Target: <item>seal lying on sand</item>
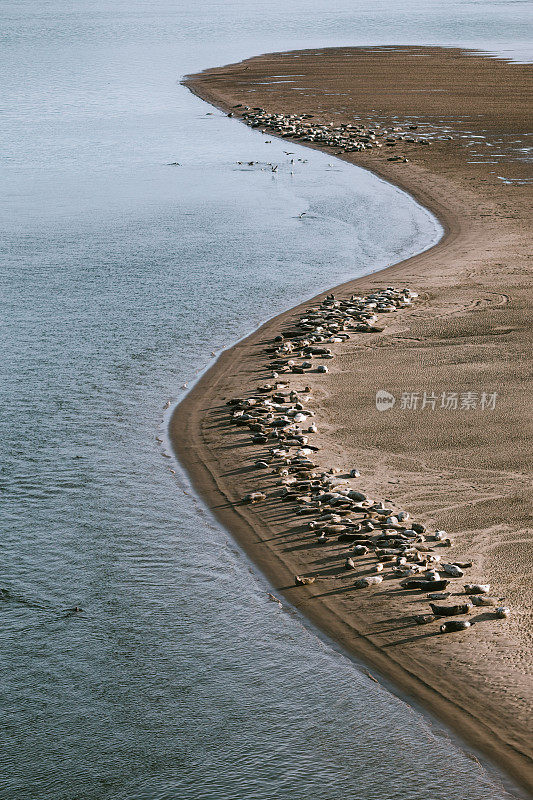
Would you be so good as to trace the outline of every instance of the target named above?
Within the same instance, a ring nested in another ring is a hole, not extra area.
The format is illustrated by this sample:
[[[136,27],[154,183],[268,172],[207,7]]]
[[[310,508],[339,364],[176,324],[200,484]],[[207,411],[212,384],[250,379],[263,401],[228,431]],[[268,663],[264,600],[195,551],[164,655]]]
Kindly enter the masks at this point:
[[[383,582],[383,577],[379,575],[375,576],[370,576],[361,578],[354,582],[353,588],[364,588],[376,584]]]
[[[445,633],[456,632],[468,629],[473,623],[466,620],[449,620],[440,626],[440,632]]]
[[[510,616],[510,609],[507,607],[502,606],[497,608],[495,612],[497,617],[500,618],[506,618]]]
[[[260,502],[266,500],[266,495],[263,493],[258,491],[256,492],[252,492],[248,494],[243,497],[243,502],[248,503],[253,503]]]
[[[405,589],[418,590],[418,591],[427,592],[435,590],[438,591],[444,590],[450,582],[449,580],[441,580],[429,581],[424,579],[408,578],[400,582],[400,586]]]
[[[485,595],[477,595],[470,598],[471,603],[476,606],[495,606],[498,604],[498,600],[496,598]]]
[[[446,606],[440,606],[433,603],[429,603],[434,615],[439,616],[457,616],[463,614],[468,614],[472,610],[473,606],[469,603]]]
[[[315,577],[308,577],[296,575],[295,578],[295,583],[298,585],[307,585],[311,584],[315,582]]]
[[[420,625],[427,624],[435,620],[435,614],[416,614],[413,618],[416,624]]]
[[[487,594],[490,590],[490,584],[465,584],[464,589],[466,594]]]

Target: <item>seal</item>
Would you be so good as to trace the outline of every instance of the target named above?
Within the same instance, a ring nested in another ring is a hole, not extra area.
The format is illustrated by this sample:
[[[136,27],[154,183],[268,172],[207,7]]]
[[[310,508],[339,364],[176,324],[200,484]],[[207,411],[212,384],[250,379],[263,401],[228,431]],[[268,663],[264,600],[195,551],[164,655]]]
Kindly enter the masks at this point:
[[[353,533],[345,531],[339,535],[337,540],[340,542],[349,542],[356,541],[360,539],[360,533]]]
[[[408,578],[399,583],[402,588],[427,592],[436,590],[440,591],[446,589],[449,583],[449,580],[445,580],[429,581],[424,579],[414,578]]]
[[[442,561],[439,565],[439,569],[444,572],[448,575],[452,577],[463,577],[464,573],[460,567],[455,564],[447,563],[442,563]]]
[[[298,585],[309,585],[315,582],[315,577],[308,577],[296,575],[295,578],[295,584]]]
[[[465,584],[464,589],[466,594],[472,594],[474,595],[479,594],[487,594],[490,590],[490,584]]]
[[[260,502],[266,500],[266,495],[263,493],[258,491],[256,492],[252,492],[248,494],[243,497],[243,502],[248,503],[253,503]]]
[[[435,615],[431,614],[418,614],[413,616],[414,621],[419,625],[427,624],[435,620]]]
[[[354,582],[352,588],[364,588],[372,585],[381,583],[383,581],[383,577],[380,575],[370,576],[361,578]]]
[[[460,631],[465,630],[471,627],[473,623],[466,620],[449,620],[440,626],[440,633],[447,633],[456,632]]]
[[[475,595],[470,598],[470,602],[475,606],[496,606],[498,602],[497,598],[490,597],[487,595]]]
[[[457,616],[463,614],[468,614],[472,610],[473,606],[469,603],[446,606],[440,606],[430,602],[430,606],[435,616]]]
[[[497,607],[495,612],[497,618],[508,618],[510,615],[510,610],[508,607],[500,606],[502,607]]]

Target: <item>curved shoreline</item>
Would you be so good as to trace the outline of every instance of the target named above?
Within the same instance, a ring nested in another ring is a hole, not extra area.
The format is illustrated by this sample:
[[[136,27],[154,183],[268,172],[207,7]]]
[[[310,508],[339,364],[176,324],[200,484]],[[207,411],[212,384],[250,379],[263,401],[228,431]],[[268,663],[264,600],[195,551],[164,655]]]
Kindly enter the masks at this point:
[[[244,340],[223,353],[216,362],[202,377],[176,409],[170,421],[169,432],[174,450],[189,474],[193,485],[219,520],[228,528],[274,586],[319,627],[343,646],[387,676],[403,691],[432,711],[526,787],[532,788],[531,762],[523,739],[514,737],[509,730],[498,727],[498,714],[482,714],[467,692],[465,697],[444,682],[444,687],[435,684],[435,677],[407,652],[378,644],[366,629],[366,622],[358,625],[344,614],[342,608],[331,598],[316,598],[316,587],[294,588],[294,561],[273,543],[273,526],[259,514],[246,507],[237,505],[242,493],[242,483],[231,478],[222,454],[213,449],[213,443],[221,438],[221,421],[208,418],[218,415],[222,400],[234,394],[251,379],[257,383],[259,348],[313,301],[324,297],[324,292],[267,322]],[[359,157],[353,161],[406,191],[435,215],[444,226],[444,235],[433,247],[376,273],[346,282],[330,291],[348,293],[373,285],[383,278],[398,281],[425,292],[427,309],[435,267],[442,268],[442,261],[453,260],[458,252],[468,253],[479,244],[485,227],[472,231],[471,219],[462,213],[461,204],[446,182],[421,185],[429,175],[423,166],[413,164],[408,174],[399,172],[399,166]],[[227,111],[230,105],[227,97],[215,93],[202,79],[203,74],[187,84],[195,94]]]

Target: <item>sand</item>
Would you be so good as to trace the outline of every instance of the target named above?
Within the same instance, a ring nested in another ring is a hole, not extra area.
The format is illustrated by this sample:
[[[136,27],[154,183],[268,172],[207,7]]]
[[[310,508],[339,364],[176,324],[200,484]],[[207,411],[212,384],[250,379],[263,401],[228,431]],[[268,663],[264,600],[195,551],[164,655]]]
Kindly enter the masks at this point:
[[[445,235],[434,248],[388,269],[334,288],[337,297],[388,285],[406,286],[421,294],[414,308],[387,316],[383,333],[361,335],[335,347],[328,375],[291,376],[291,387],[311,385],[320,433],[313,438],[322,466],[356,467],[362,472],[357,486],[377,500],[390,500],[428,525],[446,529],[454,539],[453,557],[473,560],[467,579],[489,581],[513,612],[503,624],[476,608],[472,630],[448,636],[437,636],[435,627],[413,625],[411,614],[429,610],[425,601],[384,585],[359,592],[352,591],[336,547],[319,548],[292,505],[271,497],[252,508],[239,502],[245,492],[260,489],[273,493],[277,477],[258,473],[253,464],[265,448],[250,445],[250,434],[230,425],[226,400],[250,392],[267,378],[265,346],[308,306],[309,301],[274,319],[221,356],[176,409],[169,426],[173,445],[199,493],[277,588],[321,628],[435,714],[529,789],[533,789],[531,710],[531,540],[527,532],[531,479],[528,469],[531,435],[531,331],[528,248],[530,166],[523,159],[531,131],[532,68],[453,49],[398,47],[393,48],[347,48],[272,54],[188,77],[187,86],[199,96],[227,111],[237,104],[259,106],[273,113],[313,113],[313,122],[344,123],[355,120],[392,125],[419,124],[419,131],[452,136],[452,140],[437,138],[428,147],[402,142],[393,149],[408,158],[408,163],[389,162],[390,148],[338,155],[372,171],[405,190],[434,213],[445,227]],[[478,406],[473,410],[402,409],[402,393],[432,394],[475,392]],[[394,394],[398,402],[387,412],[376,411],[375,392],[381,388]],[[481,393],[497,393],[495,409],[480,409]],[[295,587],[295,573],[317,576],[311,586]],[[274,75],[295,76],[286,83],[268,83]]]

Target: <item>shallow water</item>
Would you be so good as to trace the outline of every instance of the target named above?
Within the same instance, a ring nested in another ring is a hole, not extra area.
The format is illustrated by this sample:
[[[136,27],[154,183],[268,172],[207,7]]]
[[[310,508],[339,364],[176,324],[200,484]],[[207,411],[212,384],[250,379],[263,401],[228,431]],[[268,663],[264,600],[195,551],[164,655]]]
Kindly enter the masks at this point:
[[[270,50],[330,44],[435,43],[476,45],[524,58],[526,3],[435,3],[430,14],[422,3],[374,3],[353,12],[351,3],[269,3],[78,2],[2,3],[2,70],[7,116],[0,207],[2,230],[0,481],[2,634],[0,796],[20,800],[90,798],[254,798],[453,800],[510,797],[500,778],[463,751],[440,727],[374,682],[287,609],[268,601],[268,587],[227,535],[201,507],[155,437],[164,437],[163,408],[219,351],[273,314],[326,287],[401,259],[432,244],[441,231],[433,218],[405,195],[363,171],[291,145],[296,163],[291,167],[282,142],[271,141],[206,106],[177,83],[184,73]]]

